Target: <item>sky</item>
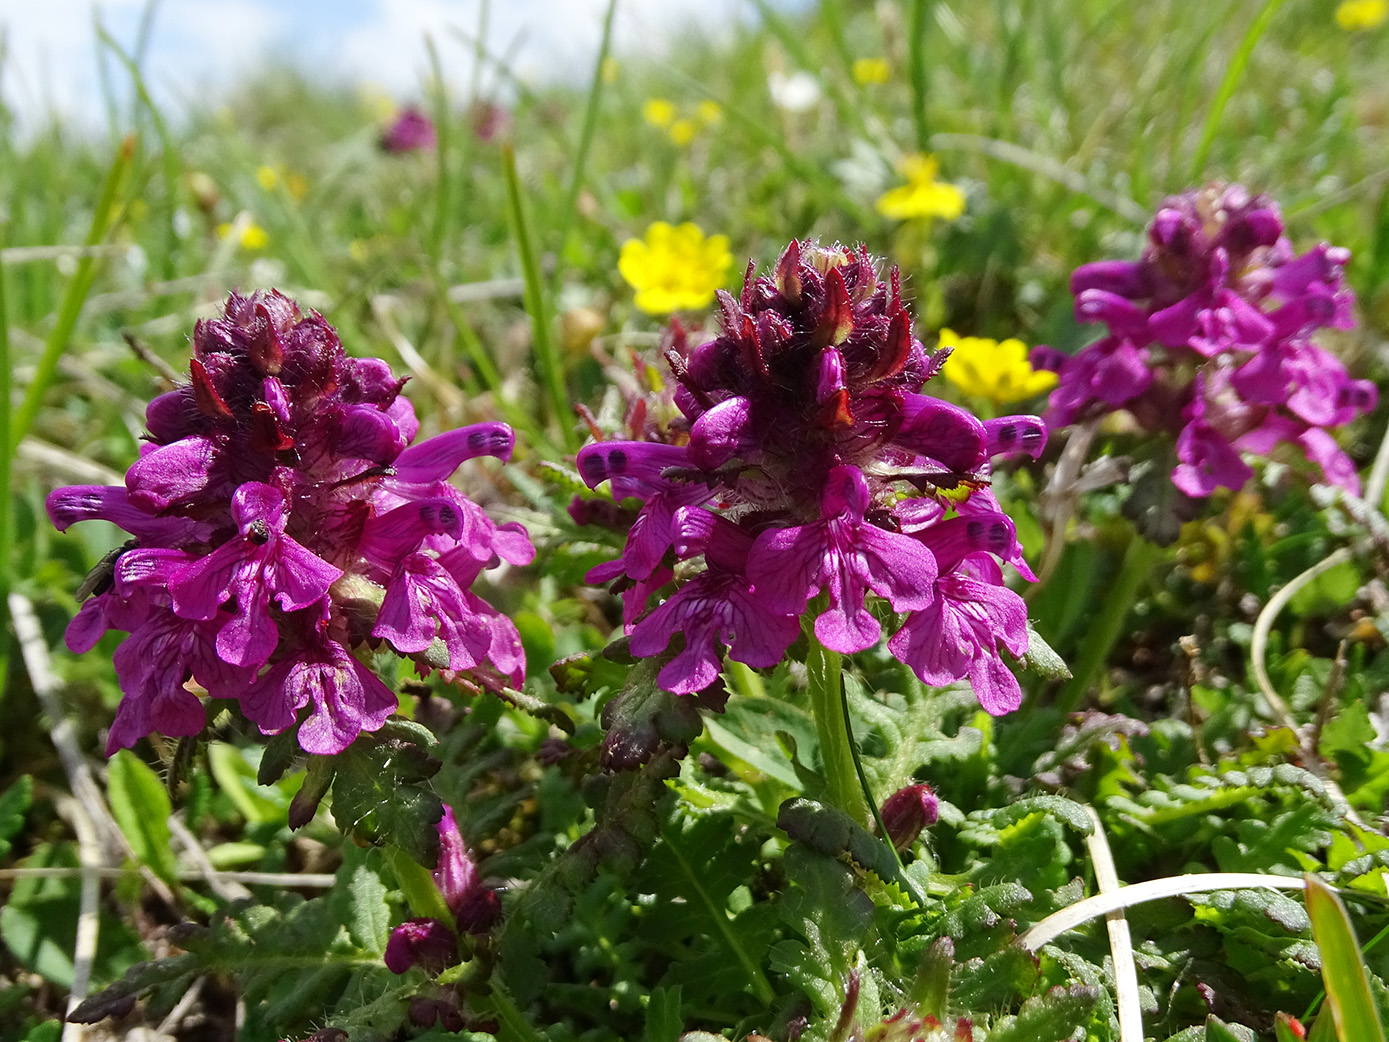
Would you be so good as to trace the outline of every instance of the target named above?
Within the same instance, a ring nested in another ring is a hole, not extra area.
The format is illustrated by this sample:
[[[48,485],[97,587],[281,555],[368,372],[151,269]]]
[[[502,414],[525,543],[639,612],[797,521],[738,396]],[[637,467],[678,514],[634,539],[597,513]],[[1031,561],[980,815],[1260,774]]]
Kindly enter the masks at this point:
[[[307,72],[335,81],[377,83],[399,98],[417,97],[429,63],[423,37],[432,35],[450,78],[465,84],[471,67],[471,50],[450,28],[477,35],[484,0],[154,0],[152,26],[141,68],[156,100],[173,118],[195,98],[201,102],[267,62],[291,62]],[[127,52],[133,51],[150,0],[0,0],[0,26],[6,46],[0,69],[0,96],[25,127],[35,127],[50,112],[96,127],[103,125],[105,109],[94,23],[96,18]],[[526,78],[583,77],[590,71],[600,38],[606,0],[496,0],[488,5],[488,48],[496,55],[516,49],[513,67]],[[750,0],[619,0],[615,32],[617,53],[664,42],[692,20],[714,28],[748,15]],[[122,101],[129,97],[128,76],[108,55],[108,65]]]

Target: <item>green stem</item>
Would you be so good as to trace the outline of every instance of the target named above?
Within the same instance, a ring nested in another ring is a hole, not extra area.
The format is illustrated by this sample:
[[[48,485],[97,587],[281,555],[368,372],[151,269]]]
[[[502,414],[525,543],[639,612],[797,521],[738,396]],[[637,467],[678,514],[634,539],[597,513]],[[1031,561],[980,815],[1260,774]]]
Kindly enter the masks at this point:
[[[847,694],[841,699],[844,730],[849,738],[849,744],[854,766],[861,788],[862,793],[878,829],[878,833],[891,854],[897,870],[896,882],[921,907],[925,907],[925,901],[907,876],[905,870],[905,866],[887,828],[878,805],[873,797],[870,785],[863,767],[861,757],[856,743],[853,739]]]
[[[811,628],[807,625],[807,635],[810,646],[807,661],[809,694],[817,731],[829,802],[866,828],[870,823],[869,808],[857,772],[844,703],[841,655],[821,645]]]
[[[1063,686],[1057,700],[1057,707],[1067,714],[1078,709],[1097,674],[1122,631],[1140,590],[1149,577],[1161,551],[1155,544],[1134,533],[1128,546],[1118,575],[1097,615],[1095,625],[1087,632],[1072,668],[1072,679]]]

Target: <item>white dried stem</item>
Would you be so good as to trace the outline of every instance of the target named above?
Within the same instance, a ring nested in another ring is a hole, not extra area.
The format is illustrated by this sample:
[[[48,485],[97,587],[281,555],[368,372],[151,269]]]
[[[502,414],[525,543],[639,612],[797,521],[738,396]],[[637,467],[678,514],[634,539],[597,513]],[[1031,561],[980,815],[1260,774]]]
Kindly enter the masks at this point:
[[[1130,930],[1122,907],[1105,913],[1114,972],[1121,1042],[1143,1042],[1144,1037],[1139,988]],[[1091,805],[1083,806],[1094,827],[1085,840],[1094,870],[1099,893],[1105,895],[1117,893],[1121,888],[1111,850],[1099,816]]]
[[[1017,941],[1025,949],[1034,952],[1070,930],[1092,919],[1155,899],[1223,890],[1256,888],[1305,890],[1303,878],[1256,873],[1198,873],[1147,881],[1120,887],[1117,891],[1098,894],[1052,914],[1026,931]]]

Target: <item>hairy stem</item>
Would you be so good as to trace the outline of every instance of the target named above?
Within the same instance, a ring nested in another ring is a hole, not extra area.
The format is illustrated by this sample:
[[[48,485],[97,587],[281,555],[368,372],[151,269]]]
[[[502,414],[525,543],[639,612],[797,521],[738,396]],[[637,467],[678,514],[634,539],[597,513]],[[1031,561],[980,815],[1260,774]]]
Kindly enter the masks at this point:
[[[869,809],[855,767],[852,739],[847,726],[847,717],[841,706],[843,699],[841,655],[824,647],[815,636],[812,629],[806,627],[810,646],[807,658],[809,692],[819,740],[822,764],[830,803],[849,814],[860,825],[870,827]]]

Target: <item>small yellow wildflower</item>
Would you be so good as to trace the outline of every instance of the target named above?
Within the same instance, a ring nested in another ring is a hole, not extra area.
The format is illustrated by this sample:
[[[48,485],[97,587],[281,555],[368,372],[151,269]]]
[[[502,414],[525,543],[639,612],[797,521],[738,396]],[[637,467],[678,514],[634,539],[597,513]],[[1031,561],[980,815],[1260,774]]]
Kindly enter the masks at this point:
[[[673,103],[666,99],[660,98],[650,98],[642,105],[642,116],[646,123],[659,129],[666,129],[676,119],[676,109]]]
[[[732,262],[726,235],[715,235],[707,238],[697,225],[687,222],[676,227],[666,222],[656,222],[649,227],[643,240],[629,239],[621,249],[618,267],[623,278],[636,290],[635,303],[639,309],[650,314],[667,314],[677,310],[705,308],[713,302],[716,290],[723,284]]]
[[[922,217],[942,217],[948,220],[956,219],[963,213],[965,206],[964,193],[955,185],[937,180],[938,164],[933,156],[910,154],[898,163],[898,172],[907,179],[907,184],[891,189],[876,200],[876,209],[884,216],[898,220]]]
[[[1335,10],[1335,20],[1342,29],[1349,31],[1367,31],[1377,28],[1389,18],[1389,0],[1343,0]]]
[[[696,116],[699,121],[709,126],[715,125],[721,122],[723,117],[722,107],[714,101],[706,99],[698,103],[696,107]]]
[[[261,250],[268,244],[268,233],[256,223],[252,222],[246,225],[240,233],[239,244],[241,248],[249,250]],[[232,226],[230,222],[223,222],[217,226],[217,234],[219,238],[226,239],[232,231]]]
[[[671,123],[668,129],[668,134],[671,141],[678,146],[683,147],[689,145],[698,133],[699,127],[694,120],[687,118],[680,118]]]
[[[600,68],[600,75],[603,83],[611,85],[615,83],[618,78],[620,70],[620,66],[617,60],[610,56],[604,58]]]
[[[938,346],[953,349],[942,370],[947,379],[966,394],[1001,404],[1026,400],[1051,389],[1058,382],[1057,374],[1046,370],[1034,370],[1028,361],[1026,348],[1020,340],[1012,338],[999,342],[991,339],[959,336],[949,329],[941,329]]]
[[[852,75],[856,83],[865,86],[886,83],[890,77],[890,66],[887,60],[883,58],[861,58],[853,62],[852,69]]]
[[[267,165],[260,165],[256,172],[256,179],[262,189],[268,192],[274,189],[278,181],[278,177],[275,169]]]

